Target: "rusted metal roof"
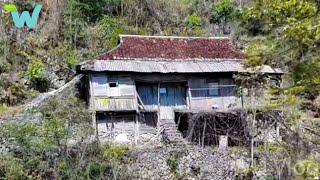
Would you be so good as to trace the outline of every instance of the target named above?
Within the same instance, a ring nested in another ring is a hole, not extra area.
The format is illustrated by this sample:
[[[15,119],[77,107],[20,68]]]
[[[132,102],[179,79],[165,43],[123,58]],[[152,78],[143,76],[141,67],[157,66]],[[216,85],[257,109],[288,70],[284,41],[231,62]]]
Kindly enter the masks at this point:
[[[97,72],[102,71],[125,72],[154,73],[199,73],[222,72],[251,72],[251,70],[244,69],[241,63],[244,58],[243,53],[233,48],[232,41],[228,38],[204,37],[184,37],[162,36],[148,36],[126,35],[120,35],[121,42],[117,47],[103,55],[100,56],[95,59],[83,63],[79,65],[81,71],[93,71]],[[264,66],[258,72],[279,74],[283,73],[268,66]]]
[[[225,59],[236,60],[243,59],[244,56],[242,52],[237,50],[232,46],[232,40],[226,37],[187,37],[165,36],[148,36],[126,35],[120,35],[120,43],[118,47],[113,50],[97,58],[99,60],[107,60],[130,59],[132,60],[144,58],[148,60],[164,59],[167,60],[190,60],[213,59]]]

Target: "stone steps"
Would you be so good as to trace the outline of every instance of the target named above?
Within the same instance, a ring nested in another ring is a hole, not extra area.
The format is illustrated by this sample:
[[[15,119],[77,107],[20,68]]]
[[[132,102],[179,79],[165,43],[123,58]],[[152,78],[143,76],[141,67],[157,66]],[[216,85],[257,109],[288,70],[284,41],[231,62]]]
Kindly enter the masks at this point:
[[[180,144],[184,142],[186,140],[184,140],[182,135],[178,130],[178,126],[174,121],[174,119],[162,119],[159,121],[159,125],[163,130],[163,138],[165,142],[176,144]]]

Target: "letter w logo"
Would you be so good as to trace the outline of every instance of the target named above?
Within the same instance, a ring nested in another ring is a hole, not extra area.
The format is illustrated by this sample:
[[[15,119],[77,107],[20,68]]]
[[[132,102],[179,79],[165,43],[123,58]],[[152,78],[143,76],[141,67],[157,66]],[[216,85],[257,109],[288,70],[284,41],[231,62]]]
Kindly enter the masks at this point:
[[[30,17],[30,13],[27,11],[22,12],[20,16],[15,5],[5,5],[4,9],[10,12],[16,27],[19,28],[25,27],[24,26],[26,22],[27,26],[31,29],[33,29],[35,28],[41,11],[42,7],[43,6],[38,4],[34,9],[33,14],[32,12],[32,17]]]

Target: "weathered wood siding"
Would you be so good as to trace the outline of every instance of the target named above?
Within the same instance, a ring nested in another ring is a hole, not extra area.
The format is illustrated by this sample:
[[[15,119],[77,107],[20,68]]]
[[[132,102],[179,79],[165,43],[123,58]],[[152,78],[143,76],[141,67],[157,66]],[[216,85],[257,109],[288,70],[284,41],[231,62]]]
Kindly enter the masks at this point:
[[[137,86],[137,90],[138,94],[140,97],[146,110],[156,110],[158,107],[158,84],[150,83],[138,83]]]
[[[90,102],[90,107],[97,111],[128,111],[137,110],[137,102],[135,86],[134,81],[130,77],[122,76],[115,75],[115,76],[104,74],[94,74],[90,76],[90,87],[91,91]]]
[[[214,109],[225,110],[229,108],[239,107],[240,103],[240,98],[236,97],[236,88],[234,82],[232,78],[216,78],[218,79],[212,78],[191,78],[188,83],[189,90],[188,91],[189,109],[196,110],[210,110]],[[217,87],[215,88],[210,86],[210,83],[216,83]],[[213,95],[208,91],[212,91],[218,93]]]
[[[150,74],[146,75],[128,74],[107,74],[99,73],[99,74],[90,74],[90,106],[93,110],[100,111],[131,111],[138,110],[138,94],[141,99],[146,110],[155,111],[159,109],[158,105],[165,107],[170,107],[174,109],[208,110],[214,109],[225,110],[237,107],[241,107],[241,99],[236,96],[236,89],[234,81],[231,74],[210,74],[194,75],[190,74],[186,75],[164,75]],[[159,92],[159,82],[161,90]]]
[[[137,91],[143,103],[144,107],[148,110],[158,110],[158,105],[165,107],[171,107],[175,109],[187,108],[186,95],[186,83],[178,82],[171,82],[169,83],[137,83]],[[159,90],[159,86],[160,84],[160,88]],[[159,98],[157,97],[160,96]]]

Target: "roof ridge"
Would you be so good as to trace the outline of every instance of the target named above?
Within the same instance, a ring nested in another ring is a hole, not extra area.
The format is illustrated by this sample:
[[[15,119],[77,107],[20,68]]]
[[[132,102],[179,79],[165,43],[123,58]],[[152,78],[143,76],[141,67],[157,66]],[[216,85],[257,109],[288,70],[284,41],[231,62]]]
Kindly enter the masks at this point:
[[[194,36],[188,37],[190,36],[160,36],[144,35],[136,35],[124,34],[120,34],[119,36],[120,38],[125,37],[133,37],[150,38],[156,38],[173,39],[231,39],[230,37],[226,36],[218,36],[212,37],[214,36],[206,37],[202,36],[204,37],[197,36],[199,37]]]

